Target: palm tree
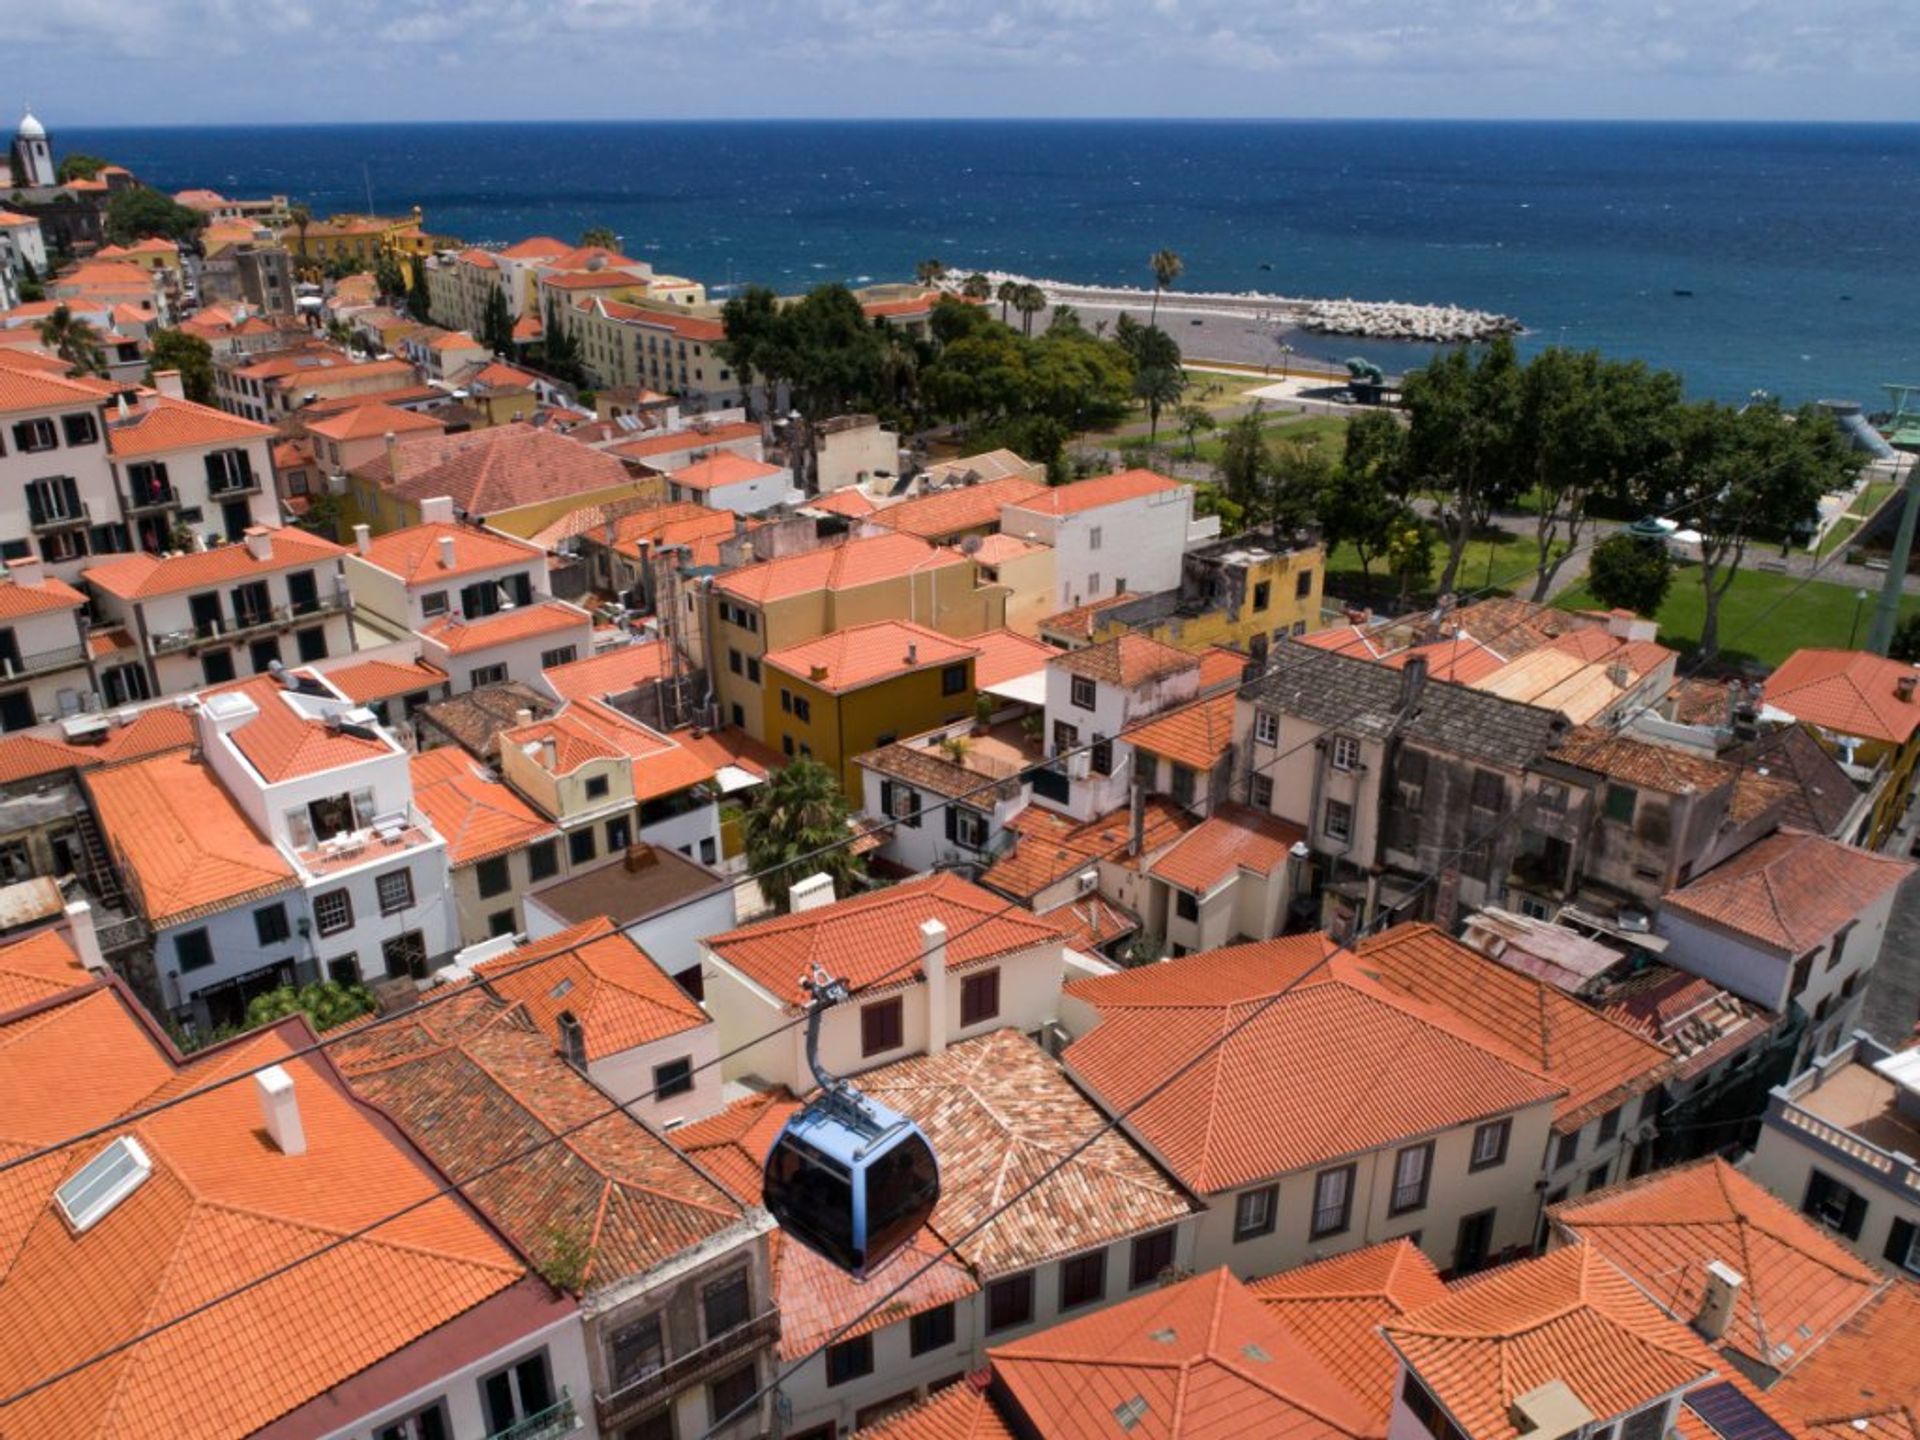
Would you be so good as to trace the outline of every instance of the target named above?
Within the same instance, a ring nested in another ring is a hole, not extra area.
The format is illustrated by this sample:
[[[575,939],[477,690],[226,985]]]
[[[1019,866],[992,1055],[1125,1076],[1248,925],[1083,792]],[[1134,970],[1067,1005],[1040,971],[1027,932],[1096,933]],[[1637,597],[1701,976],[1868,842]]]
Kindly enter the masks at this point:
[[[1032,332],[1033,316],[1048,307],[1044,291],[1039,286],[1032,284],[1019,286],[1013,302],[1014,306],[1023,316],[1023,333],[1030,337]]]
[[[915,272],[917,282],[924,287],[937,285],[948,273],[948,267],[937,258],[929,258],[918,263]]]
[[[743,839],[749,868],[758,876],[761,892],[777,909],[786,910],[792,885],[814,873],[824,872],[833,877],[836,895],[844,896],[863,863],[846,845],[850,811],[838,778],[831,769],[809,758],[792,760],[768,782],[753,805],[742,816]]]
[[[596,248],[610,250],[617,250],[619,246],[619,238],[611,228],[604,226],[595,226],[588,229],[582,234],[580,242],[581,248]]]
[[[1180,256],[1170,249],[1162,249],[1153,253],[1149,261],[1155,280],[1154,294],[1150,312],[1150,328],[1157,326],[1157,302],[1162,291],[1170,288],[1183,271],[1184,266]]]
[[[312,221],[312,212],[306,204],[295,204],[288,209],[288,219],[298,233],[299,241],[298,247],[300,260],[304,263],[307,258],[306,253],[308,229]]]
[[[976,271],[967,276],[961,285],[961,293],[967,300],[983,302],[993,297],[993,285],[984,273]]]
[[[1003,280],[997,287],[994,296],[1000,304],[1002,309],[1001,319],[1003,324],[1007,321],[1008,306],[1015,301],[1020,293],[1021,287],[1013,280]]]
[[[1178,366],[1152,365],[1139,371],[1135,378],[1134,392],[1147,406],[1150,421],[1149,448],[1157,440],[1157,427],[1162,409],[1178,402],[1186,387],[1185,375]]]
[[[75,316],[65,303],[57,306],[38,326],[38,335],[42,344],[68,363],[73,374],[90,374],[105,375],[105,361],[98,331],[88,322]]]

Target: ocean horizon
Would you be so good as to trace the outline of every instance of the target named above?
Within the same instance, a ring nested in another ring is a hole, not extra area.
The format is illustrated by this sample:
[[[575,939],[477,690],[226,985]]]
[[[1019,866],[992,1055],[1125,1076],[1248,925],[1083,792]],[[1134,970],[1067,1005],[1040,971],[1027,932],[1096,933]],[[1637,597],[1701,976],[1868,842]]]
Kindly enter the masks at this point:
[[[1521,347],[1586,346],[1680,371],[1691,394],[1737,401],[1762,388],[1789,400],[1848,397],[1881,408],[1883,382],[1920,382],[1920,270],[1907,256],[1920,214],[1920,125],[1813,122],[1470,120],[807,120],[448,122],[64,129],[48,116],[57,150],[103,154],[166,190],[205,185],[237,197],[284,192],[320,213],[422,208],[429,230],[483,245],[608,225],[632,254],[715,287],[761,282],[788,291],[830,279],[859,284],[905,279],[930,255],[957,269],[992,268],[1093,285],[1148,285],[1147,254],[1166,246],[1184,256],[1181,289],[1453,304],[1515,315],[1529,328]],[[1392,369],[1419,362],[1423,347],[1309,336],[1327,359],[1366,353]]]

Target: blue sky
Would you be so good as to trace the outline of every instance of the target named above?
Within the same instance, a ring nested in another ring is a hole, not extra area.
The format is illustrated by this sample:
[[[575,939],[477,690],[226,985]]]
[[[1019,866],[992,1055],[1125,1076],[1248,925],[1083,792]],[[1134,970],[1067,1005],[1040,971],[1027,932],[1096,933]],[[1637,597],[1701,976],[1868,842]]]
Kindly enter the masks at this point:
[[[133,0],[59,0],[11,9],[6,30],[28,101],[53,125],[360,120],[932,115],[1485,116],[1920,120],[1920,4],[1912,0],[1147,0]]]

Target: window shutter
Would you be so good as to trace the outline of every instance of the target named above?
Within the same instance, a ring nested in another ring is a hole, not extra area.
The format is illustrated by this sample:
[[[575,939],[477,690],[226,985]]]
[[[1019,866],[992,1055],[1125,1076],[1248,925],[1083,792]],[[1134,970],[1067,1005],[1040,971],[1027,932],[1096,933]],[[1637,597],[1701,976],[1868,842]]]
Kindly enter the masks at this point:
[[[25,451],[30,447],[31,438],[27,422],[16,422],[12,428],[15,446],[17,450]]]
[[[950,801],[944,809],[945,823],[945,833],[948,841],[958,843],[959,839],[959,807]]]
[[[1916,1226],[1914,1222],[1897,1218],[1892,1223],[1883,1256],[1898,1267],[1907,1267],[1912,1248]]]
[[[880,787],[880,809],[884,817],[890,818],[894,817],[893,799],[894,795],[894,783],[890,780],[882,780]]]
[[[1857,1239],[1860,1235],[1868,1203],[1862,1195],[1849,1192],[1840,1228],[1843,1235],[1849,1239]]]
[[[71,517],[78,517],[83,513],[81,509],[77,481],[76,477],[62,477],[60,482],[66,505],[66,514]]]
[[[914,828],[921,828],[921,799],[918,790],[911,790],[909,794],[909,814],[907,820],[908,825]]]
[[[40,484],[34,483],[26,486],[26,494],[31,523],[38,525],[46,519],[43,495],[43,490]]]
[[[207,454],[204,458],[205,472],[210,491],[215,491],[221,488],[224,477],[224,467],[222,463],[222,452],[214,451]]]

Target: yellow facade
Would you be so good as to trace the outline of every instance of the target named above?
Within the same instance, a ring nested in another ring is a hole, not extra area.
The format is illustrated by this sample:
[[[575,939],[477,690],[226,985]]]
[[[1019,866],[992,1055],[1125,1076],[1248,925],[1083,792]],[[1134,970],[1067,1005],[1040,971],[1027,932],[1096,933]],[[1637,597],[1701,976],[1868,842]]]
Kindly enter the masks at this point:
[[[416,206],[406,217],[335,216],[326,221],[310,222],[304,231],[294,226],[282,240],[290,239],[292,251],[304,271],[323,268],[334,260],[348,258],[371,269],[383,253],[398,259],[406,282],[412,284],[412,263],[454,243],[450,237],[438,237],[424,233],[422,211]]]
[[[854,758],[889,742],[972,717],[975,709],[974,663],[971,657],[950,663],[965,666],[965,689],[945,694],[944,665],[932,665],[837,694],[776,666],[767,666],[762,723],[768,741],[790,757],[811,757],[839,774],[846,795],[858,807],[862,793],[862,778]]]
[[[1320,629],[1325,563],[1324,549],[1316,546],[1276,554],[1245,565],[1245,581],[1234,604],[1211,608],[1196,614],[1176,614],[1141,624],[1125,623],[1126,606],[1096,617],[1091,643],[1099,643],[1131,630],[1183,650],[1198,651],[1215,646],[1258,652],[1274,639]]]

